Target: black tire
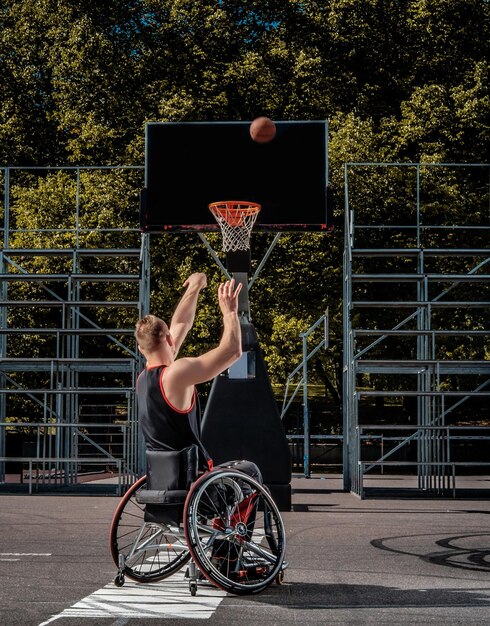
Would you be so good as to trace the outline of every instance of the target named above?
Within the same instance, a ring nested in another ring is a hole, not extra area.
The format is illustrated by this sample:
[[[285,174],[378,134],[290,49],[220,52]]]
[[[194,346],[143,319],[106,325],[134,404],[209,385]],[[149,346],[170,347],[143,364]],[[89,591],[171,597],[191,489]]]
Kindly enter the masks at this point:
[[[236,595],[244,595],[258,593],[274,582],[281,572],[286,547],[284,527],[278,508],[265,488],[249,476],[239,471],[216,469],[200,477],[192,486],[184,506],[184,530],[188,547],[192,557],[203,575],[221,589]]]
[[[110,545],[112,557],[117,567],[120,567],[120,554],[124,559],[124,565],[123,574],[138,582],[152,582],[164,579],[182,568],[190,560],[190,553],[187,547],[184,536],[171,529],[164,524],[148,523],[144,521],[144,506],[136,502],[135,495],[137,491],[146,485],[146,475],[131,486],[122,498],[113,516],[110,532]]]

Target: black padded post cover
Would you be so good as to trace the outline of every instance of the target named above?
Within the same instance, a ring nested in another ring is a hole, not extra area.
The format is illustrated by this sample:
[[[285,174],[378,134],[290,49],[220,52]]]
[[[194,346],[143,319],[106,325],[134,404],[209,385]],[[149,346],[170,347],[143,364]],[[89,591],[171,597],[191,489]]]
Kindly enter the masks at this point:
[[[251,323],[242,321],[242,335],[243,351],[255,351],[255,374],[253,378],[231,379],[225,374],[219,376],[214,379],[203,417],[202,426],[202,440],[216,465],[235,459],[244,459],[255,462],[261,471],[264,483],[269,489],[279,509],[284,511],[291,510],[291,455],[276,401],[274,397],[255,330]]]

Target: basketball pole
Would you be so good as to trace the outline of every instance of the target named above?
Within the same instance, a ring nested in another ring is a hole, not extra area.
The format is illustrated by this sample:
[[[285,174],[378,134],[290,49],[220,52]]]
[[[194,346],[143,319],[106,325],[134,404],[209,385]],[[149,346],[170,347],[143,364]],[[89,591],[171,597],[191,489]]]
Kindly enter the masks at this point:
[[[202,419],[202,440],[216,464],[235,459],[245,459],[255,462],[260,469],[264,480],[280,510],[287,511],[291,509],[291,453],[256,332],[251,320],[248,276],[251,269],[251,252],[249,244],[246,249],[226,251],[226,274],[242,285],[238,303],[238,311],[242,335],[242,357],[225,372],[213,380]]]
[[[226,254],[226,266],[229,273],[232,274],[236,282],[242,284],[242,288],[238,300],[238,312],[240,316],[245,317],[247,321],[250,321],[250,309],[248,289],[248,277],[251,267],[251,254],[250,249],[243,251],[228,251]]]

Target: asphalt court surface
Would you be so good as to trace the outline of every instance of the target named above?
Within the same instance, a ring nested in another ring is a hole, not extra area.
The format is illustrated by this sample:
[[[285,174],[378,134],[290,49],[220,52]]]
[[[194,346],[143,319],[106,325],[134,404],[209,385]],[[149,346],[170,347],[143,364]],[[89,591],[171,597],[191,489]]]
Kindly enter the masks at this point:
[[[275,584],[257,596],[233,597],[209,585],[200,586],[196,597],[191,597],[182,571],[159,583],[145,585],[128,582],[120,589],[113,584],[116,568],[109,553],[109,525],[119,498],[111,496],[23,495],[0,494],[0,623],[4,626],[40,626],[48,623],[57,626],[140,626],[217,624],[221,625],[378,624],[490,624],[490,477],[476,478],[477,496],[458,498],[395,497],[392,493],[363,500],[343,491],[340,476],[307,479],[300,476],[293,478],[293,511],[282,513],[287,533],[287,558],[289,565],[283,586]],[[380,486],[403,487],[408,479],[399,477],[379,477]]]

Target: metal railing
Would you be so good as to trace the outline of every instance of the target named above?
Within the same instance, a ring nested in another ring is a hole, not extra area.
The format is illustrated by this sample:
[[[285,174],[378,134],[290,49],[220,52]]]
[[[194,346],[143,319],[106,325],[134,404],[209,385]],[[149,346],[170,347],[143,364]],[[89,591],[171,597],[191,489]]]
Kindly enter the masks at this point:
[[[290,407],[296,396],[302,387],[303,403],[303,435],[299,436],[288,436],[292,438],[302,437],[304,449],[303,462],[303,471],[305,477],[311,477],[311,433],[308,394],[308,362],[322,349],[326,350],[329,345],[329,326],[328,307],[325,314],[318,319],[307,331],[299,335],[302,341],[302,361],[287,377],[281,413],[280,415],[282,420]],[[323,325],[323,338],[311,349],[308,348],[308,341],[315,331]],[[294,379],[301,375],[291,394],[290,389]]]

